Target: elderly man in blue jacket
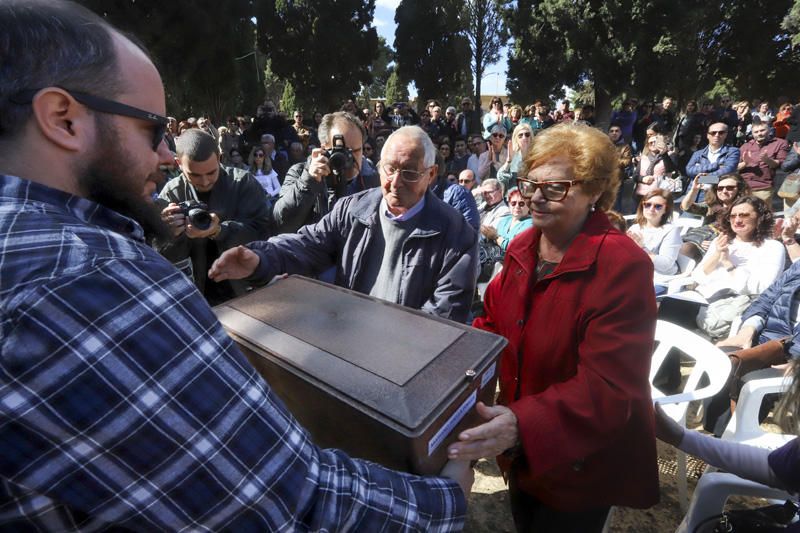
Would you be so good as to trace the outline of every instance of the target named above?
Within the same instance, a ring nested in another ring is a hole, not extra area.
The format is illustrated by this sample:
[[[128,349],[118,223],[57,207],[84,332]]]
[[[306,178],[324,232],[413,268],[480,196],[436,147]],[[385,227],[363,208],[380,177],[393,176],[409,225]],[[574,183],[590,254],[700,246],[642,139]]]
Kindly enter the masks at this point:
[[[709,143],[705,148],[695,151],[687,164],[686,173],[690,181],[701,174],[717,177],[727,174],[736,172],[740,157],[740,152],[738,148],[725,144],[726,137],[728,132],[728,126],[722,122],[715,122],[710,125],[707,132],[707,136]]]
[[[394,132],[383,146],[379,167],[381,186],[339,200],[332,211],[315,224],[304,226],[295,234],[286,234],[232,249],[223,254],[211,267],[208,275],[216,281],[247,278],[253,283],[266,283],[276,275],[284,273],[318,275],[332,266],[336,267],[335,284],[379,298],[460,322],[466,321],[475,287],[478,260],[477,235],[459,212],[439,199],[429,188],[437,178],[436,149],[425,131],[416,126],[405,126]]]

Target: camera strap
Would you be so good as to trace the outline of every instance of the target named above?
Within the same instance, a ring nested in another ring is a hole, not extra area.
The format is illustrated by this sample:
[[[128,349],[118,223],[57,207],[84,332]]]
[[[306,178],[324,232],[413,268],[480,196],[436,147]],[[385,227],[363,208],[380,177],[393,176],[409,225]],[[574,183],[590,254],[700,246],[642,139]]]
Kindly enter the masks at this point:
[[[194,187],[185,174],[181,174],[184,182],[184,191],[187,198],[196,201],[200,201],[196,191]]]

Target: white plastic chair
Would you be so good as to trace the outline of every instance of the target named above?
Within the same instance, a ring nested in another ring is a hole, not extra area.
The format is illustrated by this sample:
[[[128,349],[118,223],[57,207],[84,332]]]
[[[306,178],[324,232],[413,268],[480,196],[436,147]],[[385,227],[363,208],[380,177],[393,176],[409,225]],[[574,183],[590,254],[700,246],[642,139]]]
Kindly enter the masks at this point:
[[[680,253],[677,258],[678,273],[673,275],[658,275],[654,280],[656,284],[667,286],[667,294],[671,294],[677,291],[672,287],[677,287],[679,283],[677,280],[685,279],[691,281],[690,275],[696,266],[696,261]],[[667,295],[663,294],[656,299],[660,300],[662,299]]]
[[[684,276],[678,276],[671,280],[667,284],[667,294],[670,295],[679,293],[684,291],[686,287],[694,283],[695,283],[695,279],[690,276],[692,275],[688,275]],[[704,298],[700,297],[697,301],[701,301],[701,303],[708,303]]]
[[[781,500],[785,500],[791,497],[788,493],[756,482],[744,479],[730,473],[719,472],[713,467],[709,466],[697,484],[688,510],[677,531],[682,532],[692,532],[707,518],[721,513],[728,498],[733,495],[753,496]],[[767,394],[785,392],[791,384],[791,379],[783,376],[750,380],[743,386],[734,413],[721,439],[737,441],[743,444],[770,449],[775,449],[792,440],[796,436],[763,431],[758,421],[759,412],[764,398]]]
[[[767,432],[760,425],[758,419],[761,406],[766,395],[786,392],[792,382],[791,378],[782,376],[757,379],[759,374],[773,374],[778,371],[771,369],[764,369],[764,371],[757,371],[748,375],[753,379],[746,382],[742,388],[735,410],[722,436],[723,440],[730,440],[744,444],[770,449],[775,449],[792,440],[796,436],[779,433]]]
[[[683,235],[691,228],[701,227],[703,222],[702,218],[691,217],[687,216],[674,216],[672,220],[673,224],[681,228],[681,235]]]
[[[482,282],[477,284],[477,291],[479,296],[482,301],[488,285],[491,281],[495,277],[501,272],[502,268],[502,262],[496,262],[493,267],[492,274],[488,282]]]
[[[699,480],[688,510],[675,533],[691,533],[704,521],[722,512],[728,498],[732,495],[750,496],[777,500],[781,501],[792,498],[789,493],[738,477],[733,474],[722,472],[706,472]]]
[[[654,403],[661,404],[664,412],[681,426],[685,427],[689,402],[704,399],[712,396],[722,389],[728,378],[731,366],[728,356],[715,346],[696,334],[669,322],[658,320],[656,330],[656,339],[658,346],[653,354],[650,373],[651,395]],[[655,376],[669,353],[674,348],[693,359],[695,363],[681,393],[666,395],[651,384]],[[686,455],[678,449],[677,454],[677,478],[679,493],[679,500],[682,510],[687,509],[688,493],[686,475]],[[708,375],[709,385],[698,388],[702,375]]]

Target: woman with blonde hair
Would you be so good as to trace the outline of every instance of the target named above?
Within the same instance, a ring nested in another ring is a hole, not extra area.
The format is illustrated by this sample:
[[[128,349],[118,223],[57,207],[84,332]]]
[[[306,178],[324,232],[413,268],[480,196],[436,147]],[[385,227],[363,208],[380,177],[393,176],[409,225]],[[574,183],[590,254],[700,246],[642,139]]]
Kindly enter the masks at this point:
[[[533,130],[529,123],[521,123],[514,128],[511,140],[508,144],[507,156],[504,163],[497,172],[497,178],[503,185],[505,190],[510,190],[516,186],[517,182],[517,176],[522,166],[523,161],[530,147],[531,141],[533,137]]]
[[[510,122],[512,129],[521,123],[523,116],[523,110],[521,106],[517,104],[513,104],[509,109],[508,114],[508,118]]]
[[[613,206],[619,182],[618,153],[606,134],[587,125],[563,123],[542,131],[534,138],[517,182],[521,195],[530,200],[533,227],[517,235],[508,246],[501,273],[491,281],[485,294],[483,315],[472,326],[504,336],[509,341],[499,360],[499,397],[496,407],[477,403],[477,411],[486,423],[462,431],[448,448],[449,458],[472,459],[495,456],[509,483],[511,510],[518,531],[557,532],[572,531],[601,532],[611,505],[647,508],[659,501],[658,472],[649,376],[656,317],[652,260],[631,239],[612,228],[604,211]]]

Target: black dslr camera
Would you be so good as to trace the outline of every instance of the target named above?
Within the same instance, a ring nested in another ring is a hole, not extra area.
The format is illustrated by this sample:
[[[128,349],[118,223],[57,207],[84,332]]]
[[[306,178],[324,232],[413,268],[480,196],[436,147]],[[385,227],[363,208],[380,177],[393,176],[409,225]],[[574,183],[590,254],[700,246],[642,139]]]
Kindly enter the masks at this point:
[[[332,148],[324,153],[328,160],[328,165],[331,171],[337,178],[342,175],[345,171],[353,168],[355,161],[352,150],[346,147],[343,135],[333,135]]]
[[[194,227],[202,231],[209,229],[212,223],[212,219],[207,204],[194,200],[188,200],[178,204],[178,206],[189,221]]]

